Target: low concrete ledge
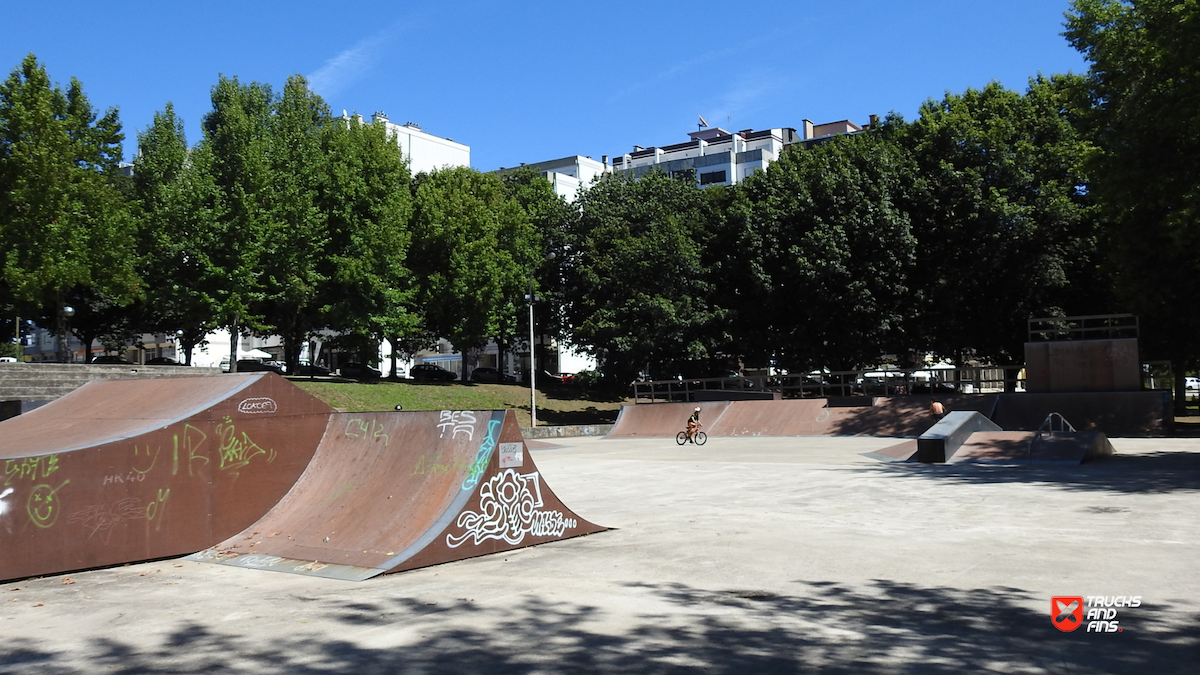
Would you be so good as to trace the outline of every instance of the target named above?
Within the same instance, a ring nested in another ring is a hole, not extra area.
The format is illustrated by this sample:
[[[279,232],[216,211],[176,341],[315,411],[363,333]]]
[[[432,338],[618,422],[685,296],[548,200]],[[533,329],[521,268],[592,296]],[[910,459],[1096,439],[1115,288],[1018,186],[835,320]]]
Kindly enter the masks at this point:
[[[923,463],[942,463],[948,461],[954,454],[973,433],[983,431],[1002,431],[1001,427],[976,411],[955,411],[947,414],[917,440],[917,460]]]
[[[605,425],[577,425],[555,426],[523,427],[521,431],[524,438],[531,439],[595,436],[605,436],[614,426],[606,423]]]

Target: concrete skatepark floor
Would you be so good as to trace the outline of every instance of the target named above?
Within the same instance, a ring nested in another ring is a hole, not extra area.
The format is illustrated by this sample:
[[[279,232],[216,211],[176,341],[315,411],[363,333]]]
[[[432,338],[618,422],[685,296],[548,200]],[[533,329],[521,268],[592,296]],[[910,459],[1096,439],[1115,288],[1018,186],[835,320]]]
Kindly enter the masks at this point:
[[[1200,439],[1113,439],[1116,458],[1075,467],[887,465],[858,455],[896,443],[888,437],[711,438],[705,447],[675,446],[673,439],[564,439],[531,450],[548,483],[582,517],[618,530],[354,583],[220,566],[174,559],[0,584],[0,674],[51,673],[675,673],[871,672],[1194,673],[1200,653],[1200,585],[1197,508],[1200,491]],[[1049,619],[1052,596],[1141,596],[1141,607],[1119,610],[1120,633],[1059,632]]]

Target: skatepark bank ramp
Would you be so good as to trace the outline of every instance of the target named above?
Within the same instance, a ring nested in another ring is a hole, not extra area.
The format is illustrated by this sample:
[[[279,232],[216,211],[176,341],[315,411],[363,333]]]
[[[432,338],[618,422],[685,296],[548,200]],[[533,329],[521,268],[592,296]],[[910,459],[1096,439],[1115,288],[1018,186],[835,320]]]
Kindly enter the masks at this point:
[[[797,399],[746,401],[709,401],[698,403],[643,403],[623,406],[608,438],[672,437],[683,428],[694,406],[702,407],[701,420],[709,437],[734,436],[789,436],[824,435],[919,437],[937,421],[929,412],[933,400],[941,401],[948,411],[976,411],[1007,430],[1035,431],[1049,412],[1059,412],[1073,421],[1081,431],[1104,431],[1107,435],[1140,437],[1169,435],[1172,424],[1170,398],[1161,391],[1132,392],[1032,394],[1020,393],[909,395],[886,397],[857,397],[854,406],[828,399]]]
[[[189,558],[226,565],[352,580],[364,580],[382,573],[402,571],[607,530],[584,520],[565,507],[541,477],[511,411],[415,411],[332,415],[311,465],[277,506],[246,530]]]
[[[32,412],[0,422],[0,459],[5,467],[0,492],[0,581],[187,555],[242,567],[278,569],[341,578],[358,579],[604,530],[567,510],[541,478],[511,411],[461,411],[340,413],[273,372],[205,377],[94,381]]]
[[[929,409],[933,397],[925,396],[863,398],[863,405],[847,406],[831,405],[828,399],[810,399],[714,401],[695,403],[646,403],[622,406],[615,425],[607,435],[612,438],[671,437],[684,428],[688,417],[696,406],[700,407],[705,432],[711,437],[736,436],[874,435],[879,436],[917,437],[936,421],[930,416]],[[957,409],[989,412],[996,406],[996,394],[939,398]]]
[[[93,381],[42,407],[0,423],[0,459],[5,467],[0,492],[0,579],[14,579],[189,554],[242,530],[274,506],[306,468],[322,435],[331,408],[272,372],[206,377]]]

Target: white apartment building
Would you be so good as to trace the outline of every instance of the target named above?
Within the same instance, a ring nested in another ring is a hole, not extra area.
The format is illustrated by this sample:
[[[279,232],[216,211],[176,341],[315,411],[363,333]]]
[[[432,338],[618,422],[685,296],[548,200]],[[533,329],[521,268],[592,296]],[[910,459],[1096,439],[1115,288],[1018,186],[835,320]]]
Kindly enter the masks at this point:
[[[392,123],[384,112],[375,112],[372,119],[375,122],[383,122],[401,149],[404,156],[410,160],[410,174],[427,173],[435,169],[450,167],[470,167],[470,147],[447,138],[443,138],[427,133],[417,124],[410,121],[402,125]]]
[[[756,131],[752,129],[730,132],[718,127],[704,128],[689,133],[689,142],[657,147],[634,146],[634,151],[613,158],[612,172],[639,177],[657,168],[673,177],[694,179],[700,186],[737,184],[777,160],[789,146],[798,146],[807,148],[836,136],[861,132],[865,128],[847,120],[816,125],[805,118],[800,135],[792,128],[775,128]],[[873,128],[878,119],[873,114],[866,128]]]
[[[554,188],[555,193],[570,202],[574,202],[580,190],[589,187],[595,179],[611,172],[611,168],[607,162],[607,156],[604,156],[602,161],[597,161],[589,157],[575,155],[562,158],[529,164],[522,163],[520,168],[529,168],[546,178]],[[515,170],[502,167],[494,173],[507,173]]]
[[[748,129],[733,133],[714,126],[689,133],[689,142],[659,147],[634,146],[633,151],[613,159],[613,173],[628,174],[639,177],[657,168],[673,177],[683,178],[690,177],[702,186],[736,184],[778,159],[786,147],[802,140],[793,128],[779,128],[756,131]]]

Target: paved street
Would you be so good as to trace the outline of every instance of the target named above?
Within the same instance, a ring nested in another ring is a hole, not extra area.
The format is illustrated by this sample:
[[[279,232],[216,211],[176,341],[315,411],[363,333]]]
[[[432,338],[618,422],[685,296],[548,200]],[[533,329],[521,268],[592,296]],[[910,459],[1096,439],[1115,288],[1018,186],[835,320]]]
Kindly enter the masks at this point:
[[[546,480],[564,502],[584,518],[616,529],[596,535],[355,583],[174,560],[0,584],[0,674],[93,673],[677,673],[873,673],[1190,673],[1200,658],[1200,439],[1114,439],[1117,458],[1074,468],[886,465],[857,454],[895,444],[895,439],[805,437],[801,438],[711,438],[705,447],[677,447],[673,440],[565,439],[531,450]],[[1058,631],[1050,621],[1051,596],[1140,596],[1140,608],[1114,608],[1121,632]]]

